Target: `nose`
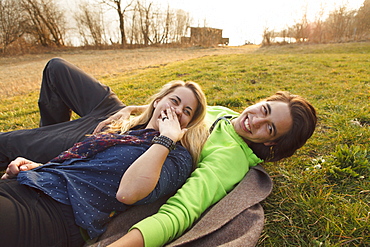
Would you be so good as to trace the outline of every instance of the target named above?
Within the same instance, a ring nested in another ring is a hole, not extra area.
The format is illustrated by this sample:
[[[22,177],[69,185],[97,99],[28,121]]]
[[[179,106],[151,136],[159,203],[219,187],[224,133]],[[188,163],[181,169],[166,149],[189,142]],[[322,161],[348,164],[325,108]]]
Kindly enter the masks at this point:
[[[179,120],[181,119],[182,113],[182,109],[181,111],[180,107],[176,107],[175,110],[175,112]]]
[[[254,117],[253,120],[253,124],[254,128],[259,128],[268,121],[267,118],[263,117]]]

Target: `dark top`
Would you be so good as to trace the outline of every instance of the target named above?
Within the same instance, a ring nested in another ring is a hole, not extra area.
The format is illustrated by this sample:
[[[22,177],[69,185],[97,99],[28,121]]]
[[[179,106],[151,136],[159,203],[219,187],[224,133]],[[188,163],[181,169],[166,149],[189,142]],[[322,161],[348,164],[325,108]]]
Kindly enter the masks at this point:
[[[147,142],[136,145],[121,144],[110,147],[89,158],[74,158],[58,163],[49,163],[29,171],[19,173],[18,178],[19,183],[27,185],[38,189],[60,202],[72,206],[74,213],[76,224],[85,229],[91,238],[95,238],[101,234],[106,230],[105,225],[114,214],[127,210],[128,206],[120,202],[116,199],[116,193],[122,176],[129,166],[150,147],[152,136],[145,141]],[[163,196],[175,192],[185,181],[190,174],[192,169],[192,159],[189,152],[178,143],[176,149],[170,152],[162,168],[160,178],[156,187],[147,197],[134,204],[146,204],[154,201]],[[142,130],[130,131],[130,135],[140,135]]]

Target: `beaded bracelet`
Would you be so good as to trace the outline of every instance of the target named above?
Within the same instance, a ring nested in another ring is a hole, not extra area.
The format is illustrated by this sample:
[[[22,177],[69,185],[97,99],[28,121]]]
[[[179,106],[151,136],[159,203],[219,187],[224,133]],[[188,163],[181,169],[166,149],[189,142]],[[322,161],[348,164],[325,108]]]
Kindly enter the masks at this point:
[[[171,139],[165,136],[161,135],[159,136],[157,136],[152,139],[152,144],[159,144],[164,146],[170,150],[170,151],[175,149],[176,147],[176,143]]]

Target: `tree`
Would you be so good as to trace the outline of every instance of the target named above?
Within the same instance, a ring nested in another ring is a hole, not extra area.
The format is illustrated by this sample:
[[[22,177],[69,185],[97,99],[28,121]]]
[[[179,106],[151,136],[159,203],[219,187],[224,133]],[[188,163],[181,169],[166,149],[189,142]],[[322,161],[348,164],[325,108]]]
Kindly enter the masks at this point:
[[[140,7],[138,3],[136,3],[132,12],[131,18],[130,19],[131,23],[129,31],[129,35],[128,39],[129,39],[131,45],[136,44],[140,44],[141,42],[141,36],[139,20],[139,9]]]
[[[132,9],[128,9],[133,5],[134,1],[135,0],[130,0],[129,3],[124,6],[122,0],[102,0],[101,2],[116,10],[117,13],[119,18],[119,27],[121,38],[121,44],[124,49],[127,43],[125,28],[126,15],[127,13],[126,12],[131,10]]]
[[[104,35],[103,20],[100,9],[95,9],[90,5],[86,3],[81,3],[79,6],[80,11],[76,13],[75,18],[81,37],[83,40],[84,45],[89,45],[91,44],[97,46],[104,44]]]
[[[352,34],[353,25],[354,17],[354,11],[348,11],[346,6],[341,6],[330,13],[328,18],[326,21],[326,29],[330,36],[330,40],[336,42],[347,41],[350,37]]]
[[[268,28],[264,28],[263,32],[263,36],[262,45],[265,46],[269,46],[271,44],[273,33],[273,31],[269,31]]]
[[[301,21],[297,22],[296,23],[291,29],[291,35],[295,38],[296,42],[304,42],[308,41],[308,39],[310,31],[309,24],[307,19],[307,15],[305,12],[304,14]]]
[[[318,12],[312,25],[312,31],[310,34],[309,41],[313,43],[321,43],[325,42],[324,31],[324,25],[323,27],[324,21],[323,22],[324,9],[322,5],[321,8],[319,12]]]
[[[311,42],[315,43],[332,42],[345,42],[359,40],[370,40],[370,0],[364,0],[363,5],[357,10],[349,10],[346,5],[341,6],[330,12],[328,17],[324,20],[322,20],[324,11],[323,6],[317,16],[315,21],[311,23],[307,21],[306,15],[305,13],[301,21],[288,28],[287,36],[295,38],[297,42]],[[265,29],[263,36],[263,44],[269,44],[269,41],[273,41],[274,33]]]
[[[188,13],[183,10],[179,9],[180,10],[176,10],[175,18],[174,23],[174,42],[178,42],[182,39],[180,38],[186,36],[188,28],[190,28],[190,17],[189,13]]]
[[[356,18],[357,36],[360,38],[358,39],[363,39],[370,38],[370,0],[365,0],[363,4],[359,9],[355,18]]]
[[[153,44],[170,43],[171,41],[170,34],[173,24],[174,15],[172,11],[168,5],[166,11],[162,11],[162,9],[158,7],[153,7],[151,13],[149,11],[149,16],[151,16],[149,20],[149,27],[150,25],[149,35],[150,39]]]
[[[138,10],[139,10],[140,22],[141,32],[143,37],[144,45],[146,46],[150,43],[152,43],[152,40],[150,38],[149,31],[150,33],[151,19],[152,19],[151,14],[151,9],[152,3],[151,3],[146,7],[142,4],[139,1],[138,4],[139,7]]]
[[[24,32],[22,28],[23,16],[22,18],[21,11],[19,1],[15,0],[0,0],[0,43],[2,47],[2,52],[5,53],[8,46],[14,42],[20,37],[22,36]]]
[[[152,2],[145,6],[141,3],[139,3],[139,9],[140,22],[141,30],[144,41],[144,45],[157,44],[166,44],[174,42],[179,42],[182,36],[185,36],[188,29],[190,25],[190,19],[189,14],[182,10],[172,10],[169,5],[164,12],[161,7],[155,6]]]
[[[63,12],[58,7],[53,0],[20,0],[21,5],[24,10],[26,18],[24,25],[25,32],[31,35],[37,42],[44,46],[51,46],[55,45],[59,47],[64,46],[65,24],[65,20]]]

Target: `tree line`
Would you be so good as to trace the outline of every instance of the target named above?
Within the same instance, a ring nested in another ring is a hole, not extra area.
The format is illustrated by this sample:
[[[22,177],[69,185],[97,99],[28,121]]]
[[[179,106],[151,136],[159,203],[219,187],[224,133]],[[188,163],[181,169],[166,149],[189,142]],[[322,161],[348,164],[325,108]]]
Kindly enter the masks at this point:
[[[358,41],[366,41],[370,40],[370,0],[365,0],[362,6],[357,10],[351,10],[345,5],[339,7],[330,12],[327,18],[323,20],[323,9],[319,12],[314,21],[308,21],[307,17],[307,13],[304,13],[302,19],[298,21],[293,25],[283,30],[279,31],[264,29],[262,45],[283,44],[292,42],[305,43],[332,43]]]
[[[67,13],[57,0],[0,0],[0,48],[3,53],[11,53],[11,49],[17,50],[22,49],[30,49],[30,47],[57,47],[72,46],[71,30],[74,30],[78,46],[107,46],[116,45],[123,48],[161,44],[179,43],[181,39],[185,35],[190,24],[190,14],[180,9],[171,9],[169,5],[164,9],[152,2],[148,3],[144,0],[96,0],[95,4],[83,0],[72,13]],[[106,24],[107,11],[116,16],[117,22]],[[109,28],[113,25],[117,25],[118,33]],[[74,28],[69,26],[74,22]]]
[[[132,48],[152,45],[173,44],[181,44],[181,38],[186,35],[191,22],[190,14],[180,9],[173,9],[169,6],[163,7],[144,0],[98,0],[92,1],[82,0],[74,10],[66,11],[61,4],[66,1],[60,0],[0,0],[0,54],[10,54],[25,53],[40,47],[90,46],[97,47],[116,46],[120,48]],[[323,11],[319,13],[313,22],[308,21],[306,14],[292,26],[280,31],[265,29],[263,35],[263,46],[275,43],[303,42],[318,43],[357,41],[370,39],[370,0],[365,0],[362,6],[357,10],[350,10],[344,5],[332,11],[327,18],[323,19]],[[114,15],[114,20],[107,20],[108,15]]]

